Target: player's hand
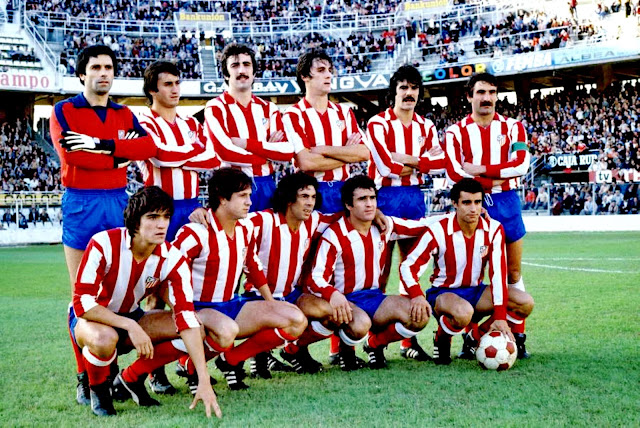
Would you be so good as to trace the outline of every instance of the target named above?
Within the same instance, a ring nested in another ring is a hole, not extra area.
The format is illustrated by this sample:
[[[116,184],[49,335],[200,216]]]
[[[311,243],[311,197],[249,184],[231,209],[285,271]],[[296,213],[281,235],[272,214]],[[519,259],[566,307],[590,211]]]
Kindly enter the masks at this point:
[[[360,143],[362,139],[362,135],[361,134],[356,132],[349,135],[345,143],[345,146],[354,145],[359,144]]]
[[[466,162],[463,165],[463,170],[468,174],[474,176],[478,176],[485,173],[486,171],[486,167],[481,165],[476,165]]]
[[[199,381],[195,396],[189,408],[192,410],[196,408],[198,401],[202,401],[205,407],[205,411],[206,415],[210,418],[212,409],[217,418],[221,418],[222,414],[221,410],[217,401],[216,395],[213,389],[208,381],[202,382]]]
[[[440,155],[444,152],[442,149],[440,145],[434,145],[433,147],[428,150],[428,154],[432,157],[435,157]]]
[[[150,338],[147,333],[143,330],[141,326],[134,321],[130,328],[127,329],[128,334],[130,339],[138,354],[138,358],[145,358],[149,359],[153,358],[154,350],[153,344]]]
[[[125,158],[115,157],[114,158],[114,169],[122,168],[126,168],[131,162],[131,160]]]
[[[488,212],[485,207],[482,207],[481,210],[481,216],[487,220],[490,220],[491,218]]]
[[[506,320],[496,320],[491,324],[490,329],[490,331],[499,331],[503,333],[508,336],[510,340],[515,341],[515,339],[511,331]]]
[[[200,224],[204,226],[208,226],[209,224],[209,218],[207,210],[205,208],[199,207],[194,210],[188,217],[190,222],[196,223]]]
[[[391,227],[391,223],[388,217],[386,217],[378,208],[376,211],[376,215],[374,219],[374,223],[379,229],[383,235],[390,233]]]
[[[233,144],[240,148],[245,149],[247,148],[247,139],[243,138],[235,137],[231,137],[231,140]]]
[[[333,309],[332,321],[339,325],[351,322],[353,319],[352,309],[348,301],[344,295],[337,291],[332,294],[329,302]]]
[[[278,130],[270,136],[268,142],[280,142],[284,141],[284,137],[285,135],[283,131],[279,130]]]
[[[63,131],[63,139],[60,140],[60,146],[70,152],[73,152],[81,150],[93,153],[106,154],[112,155],[116,147],[113,140],[103,140],[84,134],[77,133],[72,131]]]
[[[425,297],[421,295],[411,299],[411,313],[410,311],[411,320],[416,323],[420,323],[427,322],[430,317],[432,313],[432,309]]]

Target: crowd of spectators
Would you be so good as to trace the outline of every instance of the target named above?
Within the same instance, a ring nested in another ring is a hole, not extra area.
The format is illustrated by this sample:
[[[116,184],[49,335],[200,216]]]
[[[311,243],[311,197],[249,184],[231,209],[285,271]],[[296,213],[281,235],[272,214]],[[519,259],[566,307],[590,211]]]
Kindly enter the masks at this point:
[[[118,20],[170,21],[174,19],[174,12],[229,12],[232,19],[245,22],[265,21],[274,18],[309,17],[319,17],[324,15],[347,14],[359,14],[364,15],[393,13],[401,0],[389,0],[378,2],[367,0],[271,0],[264,1],[252,0],[221,0],[189,1],[135,0],[106,0],[102,1],[92,0],[47,0],[43,1],[27,0],[27,10],[49,12],[66,13],[73,17]]]
[[[59,165],[56,159],[50,156],[34,142],[31,128],[28,119],[17,120],[3,123],[0,127],[0,172],[2,192],[37,191],[60,191],[60,172]]]
[[[553,215],[598,215],[621,214],[638,214],[640,208],[638,202],[640,195],[640,187],[638,183],[615,182],[611,184],[582,184],[570,183],[528,188],[526,192],[523,210],[549,211]]]
[[[183,78],[188,79],[198,79],[202,77],[201,67],[198,55],[200,40],[194,36],[188,37],[184,32],[180,37],[175,34],[155,37],[146,37],[130,36],[123,34],[117,35],[92,33],[86,34],[77,31],[65,34],[64,46],[60,56],[60,65],[66,69],[67,74],[75,74],[75,59],[80,51],[88,46],[99,44],[110,46],[118,58],[119,62],[118,76],[126,78],[139,78],[143,76],[144,69],[152,62],[156,60],[167,60],[176,61]]]

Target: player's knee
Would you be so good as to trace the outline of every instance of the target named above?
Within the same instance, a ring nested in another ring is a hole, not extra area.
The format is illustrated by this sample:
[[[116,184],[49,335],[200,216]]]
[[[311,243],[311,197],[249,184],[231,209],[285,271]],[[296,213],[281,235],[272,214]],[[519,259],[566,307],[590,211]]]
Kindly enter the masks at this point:
[[[118,342],[118,334],[114,329],[110,328],[103,328],[98,331],[93,340],[90,346],[91,350],[95,352],[99,356],[107,356],[112,354],[115,349]]]
[[[532,312],[535,305],[535,303],[533,297],[528,293],[522,293],[523,295],[523,301],[521,305],[521,309],[522,315],[527,316]]]
[[[291,331],[294,336],[298,336],[302,334],[307,327],[308,323],[307,319],[303,312],[296,308],[291,308],[289,317],[290,321],[290,327]]]
[[[451,313],[453,323],[458,327],[464,327],[468,325],[471,321],[474,313],[473,308],[469,304],[465,305],[455,305]]]
[[[353,334],[353,338],[357,338],[358,339],[366,336],[370,329],[372,324],[368,316],[360,316],[354,314],[354,318],[352,322],[348,324],[352,334]]]
[[[215,332],[217,336],[219,345],[224,348],[232,346],[236,337],[239,332],[239,327],[237,323],[231,320],[220,323],[217,327]]]

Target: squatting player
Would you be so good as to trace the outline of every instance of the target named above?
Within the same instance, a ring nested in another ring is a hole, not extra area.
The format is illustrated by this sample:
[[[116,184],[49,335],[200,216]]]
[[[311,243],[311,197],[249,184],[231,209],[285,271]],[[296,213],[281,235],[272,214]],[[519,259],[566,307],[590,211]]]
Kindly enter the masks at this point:
[[[479,322],[484,316],[491,316],[470,334],[476,342],[485,333],[493,329],[498,330],[513,338],[512,329],[523,322],[533,309],[534,303],[531,295],[513,286],[507,287],[505,237],[502,225],[494,219],[485,219],[481,215],[484,192],[480,182],[464,177],[451,190],[451,199],[456,212],[431,225],[400,267],[400,280],[407,289],[419,288],[419,279],[426,269],[430,258],[434,258],[434,269],[431,279],[432,287],[426,291],[426,297],[438,321],[438,328],[434,337],[433,359],[436,364],[451,364],[450,348],[452,336],[459,334],[472,322]],[[483,283],[484,274],[488,267],[489,284]]]
[[[140,126],[134,114],[125,106],[114,103],[108,98],[117,67],[117,60],[112,50],[108,46],[95,45],[86,48],[78,54],[76,74],[84,87],[81,94],[55,104],[52,114],[50,125],[52,140],[61,160],[62,182],[66,189],[62,200],[63,226],[62,240],[71,286],[75,283],[77,270],[89,241],[94,234],[100,231],[124,225],[122,215],[128,199],[125,189],[127,182],[126,167],[131,160],[143,160],[156,155],[156,147],[152,140]],[[89,393],[85,368],[79,349],[74,345],[78,382],[76,399],[79,404],[89,404]]]
[[[364,349],[369,357],[369,366],[374,369],[387,367],[383,349],[390,343],[417,335],[426,326],[432,310],[417,284],[407,288],[408,296],[388,296],[383,293],[379,285],[380,276],[384,268],[389,240],[420,236],[427,229],[420,222],[391,217],[387,217],[391,226],[385,235],[373,225],[377,207],[375,182],[367,176],[359,175],[347,180],[341,190],[345,213],[338,221],[329,226],[322,235],[314,262],[310,287],[312,293],[327,300],[333,308],[333,320],[336,324],[349,326],[340,330],[340,337],[345,344],[353,346],[365,340]],[[355,355],[344,349],[340,351],[341,366],[347,358],[352,366]]]
[[[447,176],[451,182],[458,182],[465,177],[474,178],[480,182],[485,190],[484,205],[491,217],[497,220],[503,225],[505,233],[508,269],[508,284],[524,291],[524,286],[521,274],[522,240],[526,232],[522,218],[520,201],[516,191],[520,184],[520,178],[529,170],[530,156],[527,144],[527,137],[524,127],[519,121],[497,114],[495,110],[497,99],[497,79],[489,73],[483,73],[472,76],[467,86],[467,99],[472,109],[471,114],[447,129],[445,139],[446,164]],[[518,358],[528,358],[525,344],[524,323],[520,323],[513,331],[518,348]],[[475,342],[467,335],[461,357],[469,359],[474,357]]]
[[[113,386],[114,394],[122,398],[129,395],[139,406],[154,406],[160,403],[149,396],[144,385],[145,379],[152,370],[178,358],[185,346],[195,364],[199,380],[192,408],[202,399],[209,417],[212,407],[217,417],[221,415],[206,366],[200,325],[194,311],[190,271],[186,261],[179,250],[164,241],[173,207],[171,197],[156,186],[142,189],[130,198],[124,213],[125,227],[107,230],[93,236],[81,261],[73,294],[73,303],[69,317],[69,327],[73,340],[81,349],[90,387],[91,406],[94,413],[99,416],[115,415],[112,399],[111,365],[118,356],[136,348],[138,359],[116,376]],[[143,312],[138,303],[148,295],[157,291],[165,297],[173,312],[165,311]]]

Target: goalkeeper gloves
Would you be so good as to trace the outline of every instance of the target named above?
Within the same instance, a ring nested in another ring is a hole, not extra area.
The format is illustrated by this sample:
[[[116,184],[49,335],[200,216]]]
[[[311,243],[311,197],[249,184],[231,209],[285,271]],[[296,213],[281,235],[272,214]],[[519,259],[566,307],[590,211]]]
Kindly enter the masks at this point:
[[[60,141],[61,147],[71,152],[81,150],[94,153],[105,154],[112,155],[115,149],[115,144],[113,140],[101,140],[97,138],[71,131],[63,131],[63,137]]]

